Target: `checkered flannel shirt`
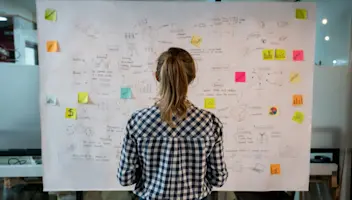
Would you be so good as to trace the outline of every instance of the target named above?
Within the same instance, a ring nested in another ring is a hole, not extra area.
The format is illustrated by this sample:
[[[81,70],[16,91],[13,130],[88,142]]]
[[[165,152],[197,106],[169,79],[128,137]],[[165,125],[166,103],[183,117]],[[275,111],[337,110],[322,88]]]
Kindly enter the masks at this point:
[[[155,106],[135,112],[129,120],[126,129],[127,133],[124,139],[118,172],[117,176],[122,186],[127,186],[135,184],[135,194],[144,199],[149,200],[196,200],[204,198],[210,194],[213,186],[217,187],[221,187],[227,179],[228,175],[224,159],[222,129],[222,125],[220,121],[214,114],[191,105],[188,110],[186,118],[178,122],[174,129],[165,122],[161,120],[159,108]],[[175,116],[173,119],[176,122]]]

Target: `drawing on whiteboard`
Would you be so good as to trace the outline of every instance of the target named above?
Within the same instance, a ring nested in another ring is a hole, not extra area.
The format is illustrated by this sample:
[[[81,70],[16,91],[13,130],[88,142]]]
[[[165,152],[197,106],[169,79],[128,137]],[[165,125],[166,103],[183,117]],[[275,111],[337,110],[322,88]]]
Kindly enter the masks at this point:
[[[76,130],[75,129],[75,125],[73,124],[69,125],[66,127],[66,134],[69,135],[74,135],[74,134]]]
[[[263,29],[267,26],[266,25],[264,21],[260,21],[258,22],[259,28]]]
[[[288,26],[289,24],[289,22],[285,21],[279,21],[278,23],[277,21],[277,26],[280,28],[284,28]]]
[[[47,65],[40,67],[40,84],[42,97],[52,94],[59,98],[63,109],[73,107],[77,113],[76,120],[66,120],[62,109],[61,118],[56,118],[59,107],[50,107],[43,102],[41,106],[42,114],[43,136],[51,146],[49,150],[43,145],[43,159],[47,171],[54,171],[58,173],[48,173],[46,189],[59,191],[68,187],[64,184],[69,181],[71,187],[77,190],[93,190],[97,188],[118,190],[122,189],[115,179],[107,177],[118,165],[127,121],[136,110],[150,106],[159,99],[158,94],[159,85],[155,78],[156,63],[159,54],[172,46],[185,48],[196,61],[196,77],[190,85],[187,98],[198,107],[204,107],[205,98],[216,99],[216,104],[212,111],[222,122],[224,130],[224,140],[225,160],[231,176],[223,189],[231,191],[246,189],[270,190],[275,189],[308,189],[302,182],[309,175],[306,169],[308,165],[310,130],[308,122],[300,125],[304,134],[289,134],[295,130],[287,129],[286,123],[292,125],[292,112],[286,112],[287,108],[292,106],[292,94],[303,94],[311,101],[313,67],[310,56],[314,55],[314,20],[298,21],[293,14],[295,10],[292,5],[264,3],[227,5],[197,4],[172,4],[178,10],[184,10],[182,15],[171,9],[167,15],[161,15],[156,11],[168,9],[164,4],[151,4],[109,1],[98,3],[90,1],[70,1],[71,9],[63,9],[68,6],[58,0],[51,1],[38,1],[38,11],[54,6],[62,17],[53,24],[43,23],[44,19],[38,21],[39,33],[44,38],[56,38],[63,47],[59,54],[48,54],[44,44],[41,48],[44,53],[38,62]],[[270,175],[270,160],[281,165],[290,167],[287,163],[297,162],[299,165],[286,169],[301,176],[288,183]],[[263,50],[286,49],[287,55],[285,62],[274,59],[263,61]],[[292,88],[290,84],[289,73],[304,74],[305,86]],[[306,57],[297,69],[291,52],[303,49]],[[76,95],[80,91],[88,92],[90,97],[89,104],[78,104]],[[299,109],[307,116],[312,116],[309,101],[306,106]],[[314,17],[314,8],[307,4],[300,4]],[[203,42],[191,44],[192,36],[199,36]],[[245,72],[246,79],[236,79],[236,72]],[[57,155],[64,166],[57,166],[57,160],[51,159]],[[262,10],[268,11],[272,14],[263,18]],[[258,184],[252,185],[247,181],[258,180]],[[131,92],[121,92],[121,88],[129,88]],[[93,168],[101,169],[94,174],[90,173]],[[274,106],[278,112],[268,111]],[[73,36],[62,38],[62,33]],[[63,134],[56,134],[56,130],[62,130]],[[55,181],[58,177],[67,182]],[[141,9],[150,6],[151,11]],[[74,172],[66,174],[68,168]],[[271,184],[265,184],[270,177]],[[98,11],[105,8],[106,13]],[[133,9],[133,15],[128,14]],[[239,188],[246,186],[254,188]],[[54,24],[56,29],[50,28]]]
[[[129,32],[124,34],[125,39],[130,40],[132,40],[136,38],[136,33],[133,33]]]
[[[256,69],[253,69],[251,73],[251,82],[250,87],[253,89],[262,90],[267,89],[268,86],[276,86],[281,87],[283,84],[282,71],[271,71],[271,69],[269,68],[260,68]]]
[[[259,132],[258,135],[258,143],[260,144],[264,144],[268,143],[268,134],[267,136],[266,132]]]
[[[264,172],[265,167],[266,166],[260,163],[254,163],[256,164],[252,167],[250,169],[255,172],[260,173]]]

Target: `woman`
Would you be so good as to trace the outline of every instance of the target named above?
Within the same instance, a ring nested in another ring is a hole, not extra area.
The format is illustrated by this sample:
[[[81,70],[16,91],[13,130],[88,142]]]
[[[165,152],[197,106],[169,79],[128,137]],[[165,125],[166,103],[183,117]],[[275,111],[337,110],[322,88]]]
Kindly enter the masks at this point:
[[[224,162],[222,130],[222,124],[214,114],[198,108],[187,100],[188,85],[195,79],[195,63],[191,55],[185,50],[178,48],[171,48],[162,53],[158,59],[156,74],[156,78],[160,85],[160,99],[154,106],[135,112],[129,120],[126,128],[127,132],[123,143],[118,178],[122,186],[136,184],[134,192],[142,199],[147,200],[198,200],[206,198],[211,192],[213,186],[221,187],[229,176]]]

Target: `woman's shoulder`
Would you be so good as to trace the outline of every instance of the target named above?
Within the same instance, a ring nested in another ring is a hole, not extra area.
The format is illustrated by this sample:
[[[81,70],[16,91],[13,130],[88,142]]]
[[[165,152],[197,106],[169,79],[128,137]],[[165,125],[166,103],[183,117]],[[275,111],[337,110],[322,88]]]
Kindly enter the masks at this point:
[[[145,119],[149,118],[156,117],[156,114],[157,116],[159,112],[156,106],[153,106],[149,107],[137,110],[131,114],[130,120],[138,120],[142,119],[146,118]]]
[[[212,112],[211,111],[200,108],[194,105],[192,105],[190,112],[191,116],[192,114],[197,116],[203,118],[203,120],[211,121],[214,124],[218,126],[222,127],[222,123],[218,117]]]

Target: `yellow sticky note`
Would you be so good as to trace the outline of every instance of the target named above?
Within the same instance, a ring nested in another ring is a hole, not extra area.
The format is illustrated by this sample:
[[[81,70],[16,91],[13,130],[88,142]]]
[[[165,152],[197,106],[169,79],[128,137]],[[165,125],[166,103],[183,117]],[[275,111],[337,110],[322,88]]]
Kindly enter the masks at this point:
[[[308,17],[308,13],[306,9],[296,9],[296,19],[306,20]]]
[[[77,119],[77,113],[75,108],[66,108],[65,117],[65,118],[70,119]]]
[[[263,59],[264,60],[274,60],[274,50],[272,49],[265,49],[262,51]]]
[[[286,51],[283,49],[275,49],[275,59],[278,60],[285,60],[286,58]]]
[[[270,168],[271,175],[280,175],[281,173],[281,171],[280,164],[272,164],[271,163]]]
[[[291,72],[290,75],[290,83],[294,83],[292,84],[296,83],[299,83],[301,81],[300,76],[300,74],[296,72]]]
[[[292,119],[294,121],[297,123],[302,124],[304,120],[304,113],[299,111],[296,111],[293,116]]]
[[[213,109],[217,107],[216,106],[215,98],[205,98],[204,101],[204,107],[209,109]]]
[[[46,9],[45,12],[45,16],[44,16],[46,20],[51,21],[56,21],[57,19],[57,14],[56,10],[52,9]]]
[[[303,95],[296,95],[298,94],[292,96],[292,105],[294,106],[298,106],[303,105]]]
[[[194,46],[199,48],[200,47],[202,42],[202,38],[199,36],[193,35],[195,36],[192,36],[191,40],[191,44],[194,45]]]
[[[47,41],[46,48],[47,46],[47,52],[58,52],[59,50],[59,46],[57,41]]]
[[[89,97],[88,92],[79,92],[78,95],[78,103],[83,104],[87,104],[89,100]]]

